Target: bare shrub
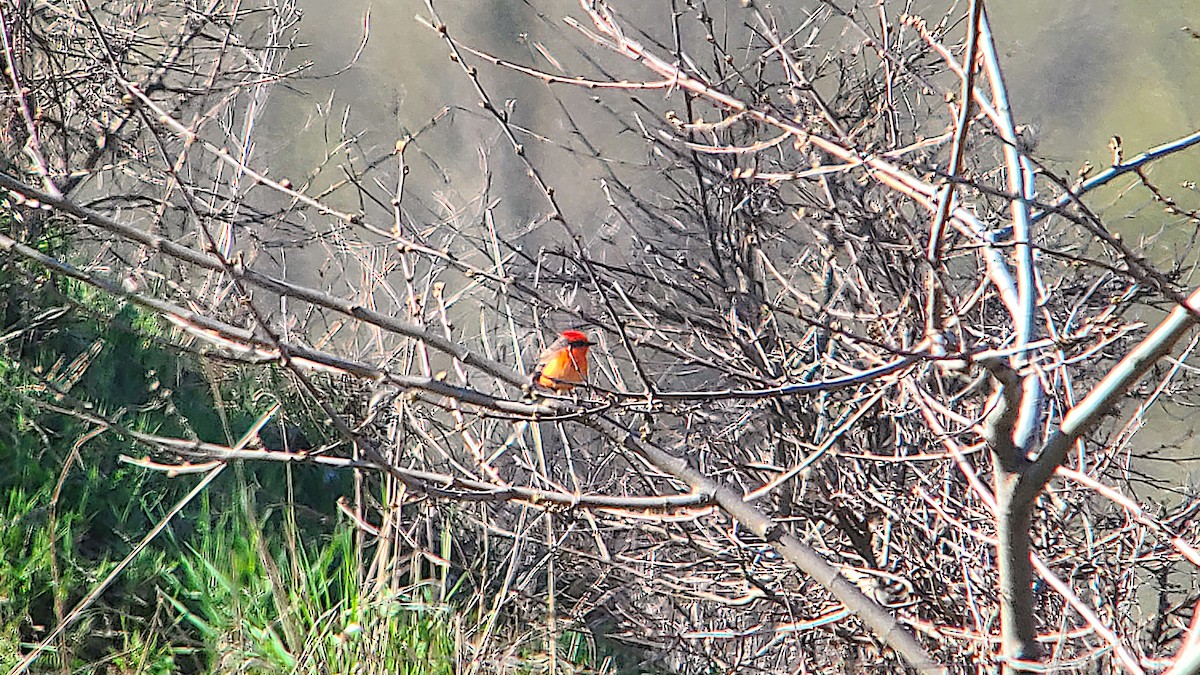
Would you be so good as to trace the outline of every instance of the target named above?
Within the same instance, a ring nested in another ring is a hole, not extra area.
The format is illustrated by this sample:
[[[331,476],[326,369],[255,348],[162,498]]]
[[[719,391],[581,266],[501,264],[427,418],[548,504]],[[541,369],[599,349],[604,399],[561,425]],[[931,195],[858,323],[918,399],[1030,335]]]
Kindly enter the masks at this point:
[[[566,631],[593,631],[636,647],[636,657],[673,672],[776,671],[1015,668],[1031,658],[1066,669],[1150,669],[1175,653],[1196,592],[1171,578],[1197,562],[1192,500],[1153,507],[1130,441],[1150,402],[1189,399],[1191,370],[1162,360],[1198,312],[1184,290],[1194,258],[1190,240],[1165,262],[1150,237],[1129,245],[1082,198],[1117,176],[1131,176],[1172,226],[1193,229],[1197,218],[1142,170],[1153,161],[1195,144],[1196,135],[1128,159],[1116,138],[1112,169],[1066,178],[1039,164],[1013,122],[982,1],[933,23],[884,9],[877,15],[821,2],[791,13],[748,1],[735,8],[680,2],[646,26],[652,12],[585,2],[567,21],[537,27],[577,51],[558,57],[538,41],[544,63],[518,63],[475,47],[429,5],[426,20],[452,58],[442,76],[469,84],[496,143],[478,150],[476,193],[438,191],[434,178],[463,170],[435,140],[482,118],[453,104],[389,148],[362,142],[347,117],[326,116],[329,148],[305,178],[280,176],[254,161],[254,132],[273,85],[308,68],[285,66],[295,13],[275,3],[203,14],[168,1],[115,11],[4,6],[14,83],[6,113],[4,184],[27,225],[50,213],[63,216],[86,262],[74,268],[35,253],[33,226],[0,238],[7,254],[73,277],[166,318],[178,347],[269,380],[293,415],[304,409],[331,430],[310,449],[182,444],[144,437],[164,466],[207,459],[303,460],[362,472],[358,490],[342,504],[370,541],[363,576],[382,597],[430,574],[467,578],[475,611],[496,619],[471,628],[469,668],[506,669],[488,650],[504,631],[544,650]],[[587,328],[597,340],[590,384],[558,397],[528,387],[527,372],[540,348],[564,327]],[[546,99],[546,129],[489,79],[511,76]],[[1131,390],[1139,406],[1132,416],[1110,414]],[[567,202],[583,194],[604,204],[591,215]],[[1147,339],[1158,308],[1175,312]],[[1134,385],[1150,370],[1157,385]]]

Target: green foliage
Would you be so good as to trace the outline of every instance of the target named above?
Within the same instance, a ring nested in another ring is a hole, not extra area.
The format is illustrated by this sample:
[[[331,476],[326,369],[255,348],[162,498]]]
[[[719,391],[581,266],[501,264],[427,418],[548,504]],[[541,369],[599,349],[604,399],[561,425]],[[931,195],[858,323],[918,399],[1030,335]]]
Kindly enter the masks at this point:
[[[159,318],[77,283],[50,277],[0,257],[0,402],[0,520],[0,667],[11,663],[49,630],[150,530],[196,481],[190,478],[173,478],[119,461],[119,455],[144,456],[150,452],[119,431],[95,422],[99,416],[132,431],[229,443],[226,422],[239,433],[259,412],[250,406],[254,381],[224,378],[220,402],[212,394],[217,390],[190,357],[168,347]],[[161,631],[157,590],[194,553],[171,536],[163,536],[135,559],[91,611],[39,660],[40,668],[64,665],[82,672],[103,672],[113,663],[137,664],[140,672],[196,671],[197,658],[176,662],[181,653]],[[285,471],[299,494],[318,495],[311,507],[328,513],[347,480],[310,467],[267,467],[251,473],[255,482],[279,486]],[[214,511],[226,511],[240,496],[217,490],[207,495]],[[186,510],[171,526],[184,531],[202,515],[198,507]],[[263,497],[273,503],[287,499],[281,488],[263,490]],[[54,253],[54,237],[44,236],[41,248]],[[173,637],[192,639],[187,630]]]
[[[428,604],[425,592],[435,593],[425,585],[409,596],[375,597],[364,590],[356,558],[355,532],[345,526],[318,543],[308,543],[287,512],[269,510],[257,517],[249,497],[237,509],[214,516],[207,505],[196,534],[197,543],[171,574],[169,599],[181,620],[189,624],[202,639],[209,672],[249,671],[261,673],[361,673],[364,663],[370,664],[367,672],[452,674],[455,654],[459,651],[453,628],[455,614],[449,605]]]

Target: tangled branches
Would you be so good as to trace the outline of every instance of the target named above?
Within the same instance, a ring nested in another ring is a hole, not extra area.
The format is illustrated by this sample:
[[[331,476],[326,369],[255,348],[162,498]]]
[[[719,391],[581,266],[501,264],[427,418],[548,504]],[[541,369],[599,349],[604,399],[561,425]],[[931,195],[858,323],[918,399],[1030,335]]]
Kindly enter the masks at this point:
[[[1198,314],[1184,287],[1190,248],[1167,268],[1113,234],[1084,198],[1102,181],[1070,183],[1031,158],[1014,125],[984,4],[972,1],[966,21],[849,13],[823,2],[801,21],[750,2],[724,18],[691,1],[645,30],[605,3],[586,3],[567,23],[576,66],[535,45],[556,73],[469,46],[430,2],[427,21],[499,144],[481,151],[479,194],[465,199],[412,187],[413,169],[447,177],[436,142],[465,110],[454,103],[382,151],[337,128],[335,147],[295,182],[257,163],[252,138],[273,82],[304,69],[283,67],[293,14],[275,4],[226,14],[157,14],[172,29],[152,41],[129,13],[54,14],[44,5],[4,14],[14,97],[4,142],[13,152],[0,177],[29,227],[0,236],[9,263],[49,270],[163,318],[177,347],[287,386],[281,397],[325,422],[330,436],[305,452],[189,442],[122,430],[119,419],[94,420],[152,449],[151,470],[209,460],[308,461],[368,475],[378,500],[358,496],[343,509],[375,543],[368,575],[383,589],[396,582],[404,553],[432,549],[436,524],[468,530],[449,565],[506,604],[532,600],[549,649],[563,629],[585,627],[620,638],[671,670],[894,670],[901,661],[925,671],[997,663],[1014,670],[1044,656],[1063,668],[1108,661],[1136,673],[1174,650],[1196,589],[1177,594],[1169,575],[1197,562],[1194,502],[1154,510],[1137,497],[1131,437],[1144,408],[1122,429],[1107,412],[1170,351]],[[591,382],[562,397],[530,389],[524,373],[541,335],[568,324],[593,330],[601,343]],[[484,71],[546,84],[563,138],[531,128]],[[586,156],[605,204],[600,217],[573,209],[561,151],[571,162]],[[75,266],[36,249],[46,207],[92,259]],[[526,214],[501,211],[492,173],[528,176]],[[1189,372],[1160,370],[1153,398],[1192,391]],[[1145,304],[1176,307],[1171,319],[1141,344]],[[1115,163],[1110,175],[1134,172],[1168,151]],[[821,34],[833,25],[860,36],[849,48]],[[1139,611],[1150,583],[1160,599],[1153,619]],[[481,632],[472,667],[483,667],[488,631]],[[41,60],[17,58],[33,39]],[[66,41],[64,25],[90,37]],[[1156,200],[1164,193],[1138,173]]]

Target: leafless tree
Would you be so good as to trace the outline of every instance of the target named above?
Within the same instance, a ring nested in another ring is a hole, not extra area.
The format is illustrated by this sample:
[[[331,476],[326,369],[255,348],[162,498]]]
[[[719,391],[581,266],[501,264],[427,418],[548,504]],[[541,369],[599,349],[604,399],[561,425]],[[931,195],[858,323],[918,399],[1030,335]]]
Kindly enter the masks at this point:
[[[449,108],[387,149],[361,146],[352,129],[333,125],[323,173],[288,180],[254,161],[253,129],[274,83],[305,68],[284,69],[291,7],[214,4],[202,13],[165,0],[153,11],[172,30],[151,37],[139,16],[80,5],[3,4],[10,81],[2,185],[27,223],[60,215],[89,262],[72,264],[37,251],[33,227],[0,235],[6,255],[65,275],[166,318],[179,349],[289,382],[285,405],[306,406],[334,430],[316,451],[135,435],[110,418],[96,421],[156,450],[146,467],[178,470],[236,459],[313,462],[360,472],[361,490],[344,504],[374,556],[366,565],[378,589],[399,585],[413,555],[433,551],[438,525],[461,531],[451,566],[475,575],[482,603],[528,618],[527,639],[552,647],[561,631],[587,629],[627,642],[671,672],[970,670],[1151,671],[1195,658],[1182,644],[1198,589],[1170,580],[1200,564],[1195,499],[1159,506],[1143,495],[1133,434],[1157,400],[1187,401],[1196,380],[1186,362],[1197,340],[1174,352],[1200,316],[1200,295],[1188,295],[1197,214],[1146,172],[1155,161],[1200,143],[1196,133],[1128,157],[1114,138],[1112,166],[1063,177],[1038,161],[1013,118],[984,2],[930,21],[888,7],[844,9],[842,3],[672,2],[652,26],[631,19],[632,8],[590,1],[540,28],[568,38],[575,51],[520,63],[478,47],[428,3],[424,19],[451,58],[446,76],[467,82],[499,144],[480,151],[478,195],[439,199],[409,176],[446,162],[430,139],[464,111]],[[545,337],[568,325],[595,333],[591,383],[563,397],[530,388],[527,373]],[[1164,232],[1187,231],[1172,256],[1163,256],[1153,235],[1131,245],[1087,205],[1090,192],[1117,180],[1161,208]],[[596,171],[606,207],[599,225],[564,206],[563,155]],[[542,83],[556,124],[538,129],[492,80]],[[524,176],[528,214],[500,217],[494,166]],[[496,628],[479,626],[470,670],[505,668],[487,654]]]

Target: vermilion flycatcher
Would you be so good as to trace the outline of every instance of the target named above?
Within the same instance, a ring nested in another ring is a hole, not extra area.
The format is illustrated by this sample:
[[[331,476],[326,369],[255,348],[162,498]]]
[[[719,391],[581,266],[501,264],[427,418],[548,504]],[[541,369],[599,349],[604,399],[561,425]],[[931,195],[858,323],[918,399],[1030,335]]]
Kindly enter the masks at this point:
[[[536,386],[559,392],[565,392],[586,381],[589,369],[588,358],[588,348],[594,344],[585,333],[577,330],[564,330],[561,335],[542,355],[532,374],[532,381]]]

